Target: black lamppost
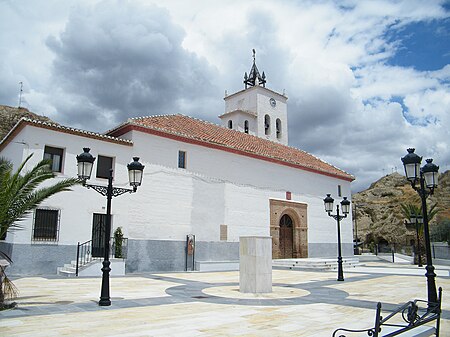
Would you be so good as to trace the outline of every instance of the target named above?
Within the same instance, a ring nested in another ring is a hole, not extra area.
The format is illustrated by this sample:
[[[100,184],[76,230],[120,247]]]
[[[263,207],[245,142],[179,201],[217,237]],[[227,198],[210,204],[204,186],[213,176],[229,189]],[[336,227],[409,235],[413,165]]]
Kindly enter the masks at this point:
[[[415,149],[411,148],[407,149],[408,153],[401,159],[405,168],[406,178],[410,182],[413,189],[417,191],[421,199],[425,241],[427,262],[426,270],[428,297],[428,302],[437,303],[438,300],[435,279],[434,266],[432,265],[431,244],[430,242],[428,216],[427,211],[426,198],[433,193],[438,183],[438,173],[439,167],[432,163],[432,159],[426,159],[426,164],[420,169],[420,165],[423,158],[414,153]],[[415,185],[419,182],[419,186]]]
[[[354,221],[355,237],[354,241],[355,239],[354,253],[355,255],[359,255],[358,239],[357,228],[357,204],[353,203],[354,211],[354,215],[353,219]]]
[[[411,214],[410,218],[410,222],[411,224],[415,224],[416,230],[416,236],[417,246],[416,248],[418,256],[418,266],[421,267],[422,267],[421,256],[421,250],[419,236],[419,225],[423,224],[423,218],[421,215]]]
[[[110,266],[109,255],[110,249],[111,215],[111,205],[112,197],[116,197],[125,193],[132,193],[137,191],[137,187],[141,185],[143,173],[144,165],[141,164],[138,157],[133,157],[133,162],[127,165],[129,176],[129,182],[133,189],[127,189],[114,187],[112,186],[113,174],[113,169],[109,169],[108,186],[88,184],[85,182],[90,178],[95,158],[89,153],[90,149],[88,148],[83,148],[83,153],[77,156],[78,170],[78,178],[83,181],[83,186],[90,188],[107,197],[107,209],[105,229],[105,237],[104,258],[102,270],[102,281],[101,294],[99,304],[101,306],[107,306],[111,305],[109,280]]]
[[[350,201],[344,196],[341,202],[341,206],[343,215],[340,215],[339,209],[339,205],[336,205],[336,209],[337,211],[336,215],[331,214],[333,207],[334,200],[329,193],[324,200],[325,210],[329,216],[337,220],[337,225],[338,247],[338,277],[337,281],[344,281],[342,261],[341,247],[340,224],[340,220],[347,217],[350,210]]]

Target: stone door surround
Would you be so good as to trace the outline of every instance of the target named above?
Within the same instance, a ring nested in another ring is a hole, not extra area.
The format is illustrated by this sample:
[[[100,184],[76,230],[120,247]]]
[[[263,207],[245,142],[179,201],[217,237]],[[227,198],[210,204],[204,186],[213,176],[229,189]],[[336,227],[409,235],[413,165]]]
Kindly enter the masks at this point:
[[[280,242],[280,226],[279,226],[281,217],[286,214],[293,220],[293,258],[308,258],[307,219],[307,204],[303,203],[285,200],[269,199],[270,207],[270,234],[272,238],[272,258],[275,259],[280,258],[280,248],[279,250]]]

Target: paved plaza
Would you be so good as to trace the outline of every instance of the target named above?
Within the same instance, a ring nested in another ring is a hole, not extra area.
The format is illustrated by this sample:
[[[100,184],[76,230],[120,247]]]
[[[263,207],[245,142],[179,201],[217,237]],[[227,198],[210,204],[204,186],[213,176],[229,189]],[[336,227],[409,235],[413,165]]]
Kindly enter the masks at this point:
[[[239,272],[204,272],[136,274],[111,278],[111,291],[112,305],[108,307],[98,307],[101,278],[63,278],[54,276],[16,278],[15,283],[20,291],[17,308],[0,312],[0,336],[240,336],[309,336],[321,337],[330,336],[337,327],[366,328],[373,326],[377,301],[382,302],[384,308],[392,310],[399,305],[416,298],[427,299],[425,270],[416,266],[378,262],[370,262],[360,267],[345,269],[345,282],[336,282],[336,271],[273,270],[273,292],[269,294],[243,294],[239,292]],[[450,267],[436,266],[437,285],[443,289],[441,336],[450,336]]]

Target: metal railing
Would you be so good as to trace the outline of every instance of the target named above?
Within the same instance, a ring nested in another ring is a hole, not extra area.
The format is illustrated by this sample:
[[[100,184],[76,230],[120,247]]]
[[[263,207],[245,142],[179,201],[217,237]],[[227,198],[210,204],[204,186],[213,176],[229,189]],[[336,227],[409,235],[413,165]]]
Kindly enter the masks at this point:
[[[80,267],[86,265],[91,262],[93,258],[92,255],[92,240],[90,240],[83,243],[78,242],[77,250],[76,267],[76,276],[78,276],[79,268]]]
[[[99,260],[105,258],[102,256],[92,256],[92,239],[83,243],[78,242],[77,248],[76,269],[76,276],[78,276],[79,271],[80,267],[82,267],[88,264],[94,260]],[[118,258],[125,259],[127,258],[128,242],[128,238],[123,238],[119,241],[116,241],[114,237],[110,237],[110,249],[109,258]]]
[[[450,260],[450,246],[446,243],[437,243],[433,242],[432,245],[432,255],[434,259],[443,259]]]
[[[392,263],[396,262],[396,254],[399,254],[401,260],[410,260],[411,263],[416,263],[415,260],[417,259],[415,249],[416,251],[416,247],[409,245],[400,245],[395,243],[393,244],[379,244],[375,245],[375,254],[379,257],[386,261],[392,262]],[[424,252],[422,247],[422,257]]]
[[[406,245],[393,244],[389,245],[375,245],[374,251],[377,256],[385,258],[385,260],[394,262],[394,254],[400,254],[411,257],[415,264],[417,264],[419,255],[417,250],[417,246],[409,245],[411,246]],[[432,258],[437,259],[450,260],[450,246],[445,242],[431,242]],[[425,252],[425,248],[421,242],[421,249],[420,247],[422,263],[426,263],[423,261],[426,259]]]

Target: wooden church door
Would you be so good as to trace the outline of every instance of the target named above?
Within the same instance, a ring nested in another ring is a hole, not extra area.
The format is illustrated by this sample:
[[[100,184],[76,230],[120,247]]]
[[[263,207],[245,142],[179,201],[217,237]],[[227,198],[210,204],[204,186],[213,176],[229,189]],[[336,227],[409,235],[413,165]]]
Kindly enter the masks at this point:
[[[293,258],[293,222],[291,218],[285,213],[280,220],[279,244],[280,250],[280,258]]]

